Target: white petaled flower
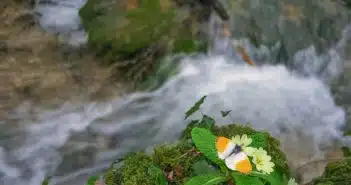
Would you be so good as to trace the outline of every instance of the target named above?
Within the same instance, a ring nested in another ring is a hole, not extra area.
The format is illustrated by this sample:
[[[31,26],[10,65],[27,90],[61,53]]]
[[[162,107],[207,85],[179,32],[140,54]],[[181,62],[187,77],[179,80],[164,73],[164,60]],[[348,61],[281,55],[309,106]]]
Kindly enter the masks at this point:
[[[271,162],[271,156],[269,156],[265,150],[260,147],[260,148],[255,150],[252,157],[253,157],[252,161],[255,165],[257,170],[267,174],[269,174],[274,171],[273,166],[274,168],[274,164],[275,163]]]
[[[254,154],[252,153],[256,151],[256,149],[252,147],[250,147],[248,146],[252,143],[252,139],[250,138],[245,134],[241,136],[239,135],[234,136],[236,137],[232,137],[232,142],[235,144],[240,146],[246,154],[246,155],[251,156]]]
[[[294,178],[290,178],[290,180],[289,180],[287,185],[298,185]]]

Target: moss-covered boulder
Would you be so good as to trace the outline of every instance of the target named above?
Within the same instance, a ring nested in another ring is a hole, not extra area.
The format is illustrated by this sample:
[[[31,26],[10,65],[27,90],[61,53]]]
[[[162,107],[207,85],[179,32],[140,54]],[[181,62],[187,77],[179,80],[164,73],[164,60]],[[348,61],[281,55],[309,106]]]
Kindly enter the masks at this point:
[[[139,4],[133,5],[127,4],[131,1],[111,1],[89,0],[85,6],[80,11],[83,24],[88,31],[89,39],[89,45],[101,52],[107,57],[111,58],[117,55],[129,55],[161,39],[166,34],[170,32],[172,21],[174,17],[174,11],[171,9],[170,0],[165,0],[161,1],[157,0],[143,1]]]
[[[281,174],[285,174],[286,176],[290,176],[290,172],[286,157],[284,153],[280,150],[280,141],[272,137],[269,133],[265,132],[259,132],[254,130],[253,128],[236,124],[229,124],[231,125],[221,126],[223,127],[213,126],[212,131],[215,135],[220,136],[224,136],[230,138],[233,136],[237,135],[241,135],[245,134],[253,138],[261,135],[265,137],[267,139],[264,141],[266,147],[264,148],[271,157],[272,155],[272,161],[275,165],[276,170],[280,172]],[[182,134],[181,139],[189,139],[191,138],[190,133],[192,128],[196,126],[197,127],[205,127],[201,125],[200,126],[197,122],[193,121],[195,122],[189,124],[189,125],[184,131]]]
[[[143,153],[135,153],[127,156],[124,161],[122,167],[118,168],[113,168],[108,171],[105,176],[105,181],[107,185],[127,185],[131,184],[150,185],[155,185],[155,179],[156,177],[150,174],[150,167],[155,167],[155,166],[163,172],[163,178],[167,180],[170,185],[180,185],[185,183],[190,177],[218,169],[218,167],[205,158],[202,153],[198,152],[193,143],[190,137],[190,131],[194,126],[199,127],[206,127],[206,125],[200,124],[197,122],[192,122],[185,130],[177,143],[171,144],[165,144],[155,147],[153,152],[150,156]],[[240,134],[246,134],[253,137],[260,135],[262,135],[266,137],[265,143],[267,152],[272,156],[272,162],[274,162],[276,166],[276,170],[289,178],[290,173],[285,156],[279,149],[279,141],[273,138],[266,132],[259,132],[249,127],[232,124],[231,125],[220,127],[214,126],[212,130],[214,134],[228,137]]]
[[[315,180],[314,179],[313,185],[350,185],[351,183],[351,158],[346,159],[339,161],[330,163],[326,166],[325,171],[322,176]]]
[[[119,1],[109,0],[89,0],[86,4],[80,11],[80,15],[84,26],[88,33],[88,42],[90,47],[99,54],[107,59],[115,61],[117,57],[127,57],[132,56],[136,53],[154,44],[158,44],[163,43],[165,47],[172,45],[172,49],[176,51],[192,51],[196,43],[192,41],[191,30],[183,28],[181,23],[188,16],[186,12],[182,13],[173,0],[150,0],[146,1],[130,0],[123,0]]]
[[[113,66],[119,76],[117,78],[127,82],[133,91],[136,87],[142,90],[147,90],[153,88],[148,86],[154,85],[149,81],[156,81],[153,76],[160,66],[166,66],[162,64],[166,56],[182,53],[202,52],[207,50],[207,41],[198,35],[199,30],[191,8],[189,10],[189,2],[180,3],[180,0],[150,0],[146,1],[138,0],[88,0],[86,4],[81,8],[79,13],[84,27],[88,35],[88,47],[94,53],[106,64],[113,64]]]

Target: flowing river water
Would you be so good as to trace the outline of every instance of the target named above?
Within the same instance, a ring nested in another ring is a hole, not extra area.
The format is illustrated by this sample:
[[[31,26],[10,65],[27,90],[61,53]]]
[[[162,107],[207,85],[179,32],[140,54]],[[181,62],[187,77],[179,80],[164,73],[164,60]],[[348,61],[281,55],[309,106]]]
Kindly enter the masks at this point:
[[[321,55],[317,55],[313,46],[298,51],[294,56],[295,70],[290,70],[283,65],[262,64],[256,67],[247,66],[220,47],[228,41],[218,39],[212,54],[185,57],[180,63],[179,73],[171,78],[157,90],[150,92],[138,92],[122,97],[115,98],[103,103],[93,102],[86,104],[65,104],[56,110],[36,110],[38,119],[28,119],[26,115],[27,110],[25,104],[19,107],[15,115],[20,121],[10,126],[4,121],[0,122],[1,131],[5,133],[0,139],[0,183],[6,185],[39,185],[46,175],[53,175],[52,185],[84,185],[88,175],[95,174],[105,169],[118,157],[128,152],[151,148],[155,144],[175,140],[186,126],[187,121],[184,120],[184,112],[203,95],[208,95],[201,111],[214,117],[222,124],[227,124],[233,121],[250,125],[257,129],[267,131],[281,140],[283,149],[287,154],[290,161],[304,162],[322,156],[337,143],[348,144],[348,139],[342,135],[346,122],[345,110],[336,105],[326,81],[342,72],[343,55],[341,51],[351,35],[351,27],[347,26],[339,42]],[[46,30],[67,35],[71,43],[85,42],[85,34],[79,23],[78,8],[84,4],[84,0],[66,1],[61,0],[54,4],[38,4],[37,8],[42,15],[40,23]],[[222,119],[219,110],[232,110],[230,118]],[[320,61],[328,61],[328,66],[316,73]],[[252,48],[248,48],[250,52],[258,52],[262,51]],[[19,130],[15,125],[22,125]],[[217,51],[223,51],[220,55]]]

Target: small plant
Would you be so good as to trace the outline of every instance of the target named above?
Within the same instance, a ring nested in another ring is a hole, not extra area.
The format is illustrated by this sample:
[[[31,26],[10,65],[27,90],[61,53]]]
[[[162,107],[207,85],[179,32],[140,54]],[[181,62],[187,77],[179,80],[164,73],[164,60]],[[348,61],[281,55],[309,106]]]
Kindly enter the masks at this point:
[[[293,178],[288,181],[283,179],[280,174],[274,171],[274,164],[271,160],[271,158],[262,147],[257,148],[250,146],[253,142],[252,138],[251,138],[246,135],[237,135],[230,139],[220,136],[218,137],[212,134],[208,129],[195,127],[191,132],[192,139],[196,147],[203,155],[217,166],[220,167],[218,171],[200,175],[193,177],[184,184],[189,185],[199,185],[204,184],[213,185],[225,182],[235,182],[236,185],[249,185],[247,184],[263,185],[268,183],[271,185],[289,185],[294,183]]]
[[[191,138],[197,150],[199,150],[208,160],[212,162],[212,166],[215,166],[217,170],[209,170],[206,172],[191,178],[184,185],[214,185],[227,182],[227,183],[239,185],[263,185],[267,184],[274,185],[292,185],[297,184],[293,178],[289,180],[274,170],[274,163],[270,160],[272,159],[263,148],[265,142],[261,142],[266,138],[258,137],[249,137],[245,134],[232,136],[231,139],[221,136],[216,136],[212,133],[210,128],[214,123],[213,119],[205,115],[204,114],[202,121],[205,119],[211,120],[210,124],[205,128],[195,127],[191,129]],[[188,110],[185,117],[187,118],[201,108],[200,107],[206,97],[205,95]],[[228,115],[230,111],[220,111],[223,117]]]

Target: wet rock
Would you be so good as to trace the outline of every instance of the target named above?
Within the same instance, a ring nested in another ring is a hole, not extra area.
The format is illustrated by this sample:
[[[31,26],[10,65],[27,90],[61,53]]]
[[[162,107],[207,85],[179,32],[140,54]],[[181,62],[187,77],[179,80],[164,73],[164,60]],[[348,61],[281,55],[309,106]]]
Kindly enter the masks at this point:
[[[350,12],[341,4],[331,0],[315,1],[308,1],[300,0],[296,1],[286,0],[273,0],[269,1],[261,0],[252,1],[234,0],[229,0],[227,8],[229,10],[231,18],[231,29],[235,37],[249,37],[257,46],[261,44],[271,46],[278,42],[283,42],[281,51],[285,51],[286,59],[290,60],[296,52],[313,44],[317,49],[318,53],[325,51],[325,49],[335,44],[340,38],[343,29],[348,23],[350,19]],[[276,57],[283,56],[278,52]],[[224,0],[221,2],[226,3]]]

